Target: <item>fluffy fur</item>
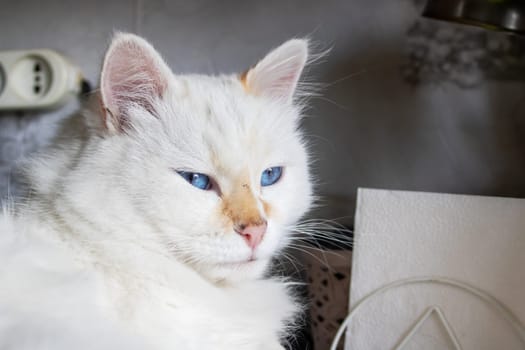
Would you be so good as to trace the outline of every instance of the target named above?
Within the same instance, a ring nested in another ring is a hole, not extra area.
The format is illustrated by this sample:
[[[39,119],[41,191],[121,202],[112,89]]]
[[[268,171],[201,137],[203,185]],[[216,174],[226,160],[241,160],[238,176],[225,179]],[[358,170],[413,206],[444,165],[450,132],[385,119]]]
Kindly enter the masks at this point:
[[[298,128],[301,107],[293,101],[298,80],[307,59],[307,43],[303,40],[291,40],[274,50],[250,70],[240,75],[209,76],[191,75],[173,75],[160,56],[145,40],[130,34],[118,34],[113,40],[104,60],[99,91],[81,118],[73,118],[64,125],[65,135],[46,153],[31,162],[27,169],[31,190],[29,200],[0,216],[0,349],[110,349],[127,347],[133,349],[282,349],[281,342],[298,309],[284,281],[265,277],[272,257],[285,247],[291,237],[287,228],[294,224],[311,205],[311,190],[305,146]],[[234,229],[235,225],[255,218],[268,224],[263,240],[253,251]],[[181,170],[208,174],[213,182],[212,190],[201,190],[192,186],[176,173]],[[282,179],[272,186],[260,187],[261,172],[271,166],[283,166]]]

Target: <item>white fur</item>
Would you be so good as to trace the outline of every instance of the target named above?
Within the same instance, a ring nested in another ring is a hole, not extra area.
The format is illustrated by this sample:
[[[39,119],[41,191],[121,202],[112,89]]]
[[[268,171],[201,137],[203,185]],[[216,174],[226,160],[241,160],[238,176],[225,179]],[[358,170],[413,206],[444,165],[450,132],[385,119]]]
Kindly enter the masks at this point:
[[[300,109],[291,99],[307,56],[307,46],[304,40],[293,40],[276,49],[249,72],[244,87],[238,76],[174,76],[153,48],[141,38],[121,33],[114,38],[105,60],[101,81],[102,111],[96,103],[84,113],[84,119],[74,118],[65,125],[67,136],[28,166],[29,180],[33,190],[27,203],[0,217],[0,349],[112,349],[116,348],[203,349],[280,349],[283,336],[292,324],[298,308],[285,282],[264,276],[272,257],[284,247],[290,237],[286,229],[303,215],[311,203],[311,189],[304,143],[298,128]],[[251,262],[252,252],[242,237],[229,226],[220,208],[225,197],[237,190],[240,175],[258,204],[260,215],[268,221],[268,229]],[[175,170],[193,171],[209,175],[220,188],[204,192],[188,184]],[[283,176],[274,186],[260,187],[261,171],[272,166],[284,166]],[[265,212],[263,201],[270,205],[271,211]]]

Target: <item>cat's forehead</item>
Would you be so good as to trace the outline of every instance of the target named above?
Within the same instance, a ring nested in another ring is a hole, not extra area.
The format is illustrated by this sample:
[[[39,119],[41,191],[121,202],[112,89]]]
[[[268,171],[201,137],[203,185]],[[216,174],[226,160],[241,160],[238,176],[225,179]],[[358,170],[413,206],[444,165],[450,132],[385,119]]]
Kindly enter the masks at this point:
[[[179,103],[179,108],[180,113],[186,113],[185,108],[192,109],[195,114],[199,114],[206,117],[207,121],[215,119],[220,119],[223,123],[228,121],[227,115],[233,118],[237,118],[236,122],[243,123],[250,119],[255,117],[254,113],[247,113],[250,109],[256,113],[263,105],[262,101],[255,99],[247,93],[239,79],[235,76],[216,76],[190,75],[188,76],[179,76],[174,79],[173,91],[174,97],[171,102],[176,104]]]
[[[265,159],[275,159],[276,155],[283,154],[296,133],[296,111],[290,106],[282,105],[267,99],[251,95],[245,89],[237,76],[183,76],[176,78],[171,92],[164,101],[168,106],[165,115],[169,137],[178,145],[185,148],[188,153],[190,147],[194,158],[200,158],[202,162],[212,161],[214,167],[230,167],[256,163]]]
[[[262,138],[267,139],[279,138],[295,130],[296,111],[291,107],[248,93],[237,76],[193,76],[176,77],[172,93],[168,102],[173,112],[169,116],[169,122],[175,125],[171,129],[183,128],[192,131],[195,135],[211,133],[215,134],[218,140],[222,139],[243,141],[247,138],[254,140]]]

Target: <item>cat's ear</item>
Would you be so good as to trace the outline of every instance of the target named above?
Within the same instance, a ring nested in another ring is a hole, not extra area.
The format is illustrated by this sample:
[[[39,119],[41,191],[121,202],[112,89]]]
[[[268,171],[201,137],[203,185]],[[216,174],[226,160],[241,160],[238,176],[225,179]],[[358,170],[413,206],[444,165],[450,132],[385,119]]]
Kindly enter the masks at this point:
[[[105,126],[112,131],[124,130],[130,122],[130,109],[142,108],[151,114],[155,115],[155,101],[163,95],[167,88],[169,77],[172,73],[161,57],[147,41],[133,34],[116,33],[105,56],[101,76],[100,87],[101,101],[105,118]]]
[[[298,81],[308,58],[308,41],[301,39],[293,39],[286,42],[269,53],[251,69],[241,75],[241,81],[246,90],[250,93],[267,96],[271,98],[276,98],[291,101],[297,87]]]

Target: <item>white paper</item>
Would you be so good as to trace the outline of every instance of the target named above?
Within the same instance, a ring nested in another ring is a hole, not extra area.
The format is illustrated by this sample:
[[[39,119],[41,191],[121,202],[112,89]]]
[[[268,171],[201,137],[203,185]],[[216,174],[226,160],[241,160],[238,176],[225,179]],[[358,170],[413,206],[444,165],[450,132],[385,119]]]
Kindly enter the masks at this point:
[[[525,349],[525,343],[516,327],[523,327],[525,319],[525,199],[517,199],[359,189],[356,213],[355,240],[352,267],[352,278],[350,296],[350,308],[354,307],[369,294],[392,282],[430,276],[459,281],[497,299],[495,303],[488,302],[473,293],[456,286],[439,283],[418,283],[399,285],[367,300],[352,317],[348,330],[345,349],[395,349],[429,307],[439,307],[463,348],[480,350],[487,349]],[[440,322],[434,316],[429,317],[403,349],[455,349]],[[507,307],[520,323],[513,326],[505,317],[509,316],[495,306],[498,302]]]

